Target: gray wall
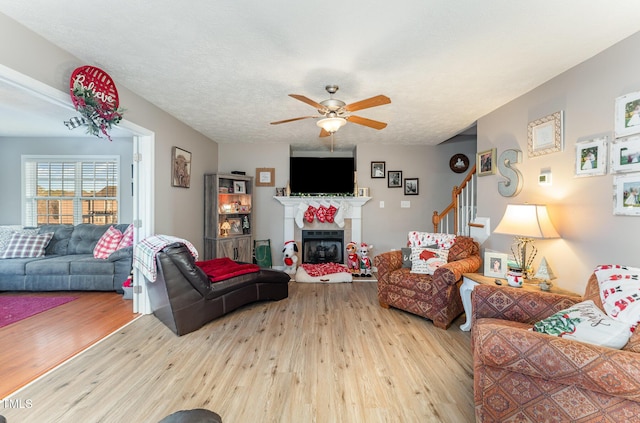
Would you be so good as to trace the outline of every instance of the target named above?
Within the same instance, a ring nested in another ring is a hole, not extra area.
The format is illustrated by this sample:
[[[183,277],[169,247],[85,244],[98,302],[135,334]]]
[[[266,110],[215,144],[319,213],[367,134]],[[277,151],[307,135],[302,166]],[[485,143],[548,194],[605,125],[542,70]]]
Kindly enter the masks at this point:
[[[449,160],[453,154],[462,153],[468,155],[472,166],[475,162],[476,140],[472,137],[436,146],[394,145],[362,145],[357,148],[358,187],[369,187],[371,199],[363,208],[363,240],[358,240],[374,245],[373,255],[406,245],[406,233],[412,230],[432,231],[432,215],[435,210],[441,210],[450,203],[452,186],[459,185],[466,175],[452,172],[449,168]],[[234,144],[219,144],[220,161],[219,166],[220,172],[227,173],[234,170],[244,171],[255,178],[255,168],[275,168],[275,183],[276,187],[285,187],[289,178],[289,144],[251,144],[250,153]],[[254,206],[254,239],[271,239],[274,265],[280,264],[282,259],[284,207],[274,198],[276,188],[270,187],[255,187]],[[370,174],[370,161],[385,161],[387,170],[402,170],[404,177],[419,178],[419,195],[404,196],[402,188],[387,188],[387,179],[371,179]],[[400,209],[400,203],[403,199],[411,202],[411,208]],[[379,208],[380,200],[385,202],[385,208]]]
[[[125,119],[153,132],[155,136],[154,151],[154,161],[155,165],[153,178],[155,182],[153,207],[155,233],[172,235],[189,239],[198,249],[202,251],[203,213],[203,173],[217,171],[218,157],[217,143],[184,124],[134,93],[135,87],[125,87],[114,77],[120,97],[120,105],[126,109]],[[5,15],[0,14],[0,64],[26,75],[63,92],[68,92],[70,74],[75,68],[88,64],[85,60],[75,57],[22,26]],[[192,153],[193,158],[191,184],[191,189],[177,188],[171,187],[171,146],[178,146]],[[108,73],[110,64],[96,63]],[[136,69],[145,65],[135,62]]]
[[[133,152],[133,144],[131,138],[114,138],[112,143],[105,140],[98,140],[93,138],[0,138],[0,180],[5,181],[0,188],[0,195],[3,199],[3,203],[0,209],[0,224],[22,224],[21,207],[21,155],[115,155],[120,156],[120,182],[121,186],[119,210],[120,214],[119,219],[120,223],[131,223],[133,218],[133,200],[131,190],[131,171]]]
[[[499,221],[508,203],[544,203],[548,205],[551,217],[563,239],[557,240],[541,240],[536,243],[540,251],[534,265],[538,265],[544,255],[558,277],[557,285],[582,294],[588,277],[597,264],[614,263],[640,266],[637,252],[640,248],[640,217],[613,216],[613,176],[575,177],[576,142],[603,135],[614,136],[614,104],[617,97],[640,90],[640,58],[639,54],[640,37],[638,33],[482,118],[478,122],[478,152],[495,147],[499,154],[506,149],[520,149],[523,153],[523,162],[517,165],[524,178],[524,186],[519,196],[508,198],[498,195],[497,184],[502,179],[499,175],[479,177],[479,215],[489,217],[493,231]],[[550,114],[564,109],[564,151],[533,158],[527,157],[527,126],[530,121]],[[483,247],[503,252],[509,252],[512,240],[510,236],[494,234],[484,243]],[[536,182],[540,171],[546,167],[552,170],[553,186],[541,186]]]

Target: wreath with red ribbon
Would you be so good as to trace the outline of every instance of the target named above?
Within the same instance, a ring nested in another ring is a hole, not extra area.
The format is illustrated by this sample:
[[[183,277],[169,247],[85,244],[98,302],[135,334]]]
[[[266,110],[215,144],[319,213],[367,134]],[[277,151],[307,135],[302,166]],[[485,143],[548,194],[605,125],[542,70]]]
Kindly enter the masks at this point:
[[[97,67],[89,66],[85,66],[75,69],[70,78],[70,93],[75,109],[80,113],[81,117],[74,117],[64,123],[70,130],[83,125],[87,127],[87,133],[101,138],[101,134],[111,141],[109,133],[112,126],[119,124],[123,117],[124,109],[119,108],[118,92],[112,79],[107,73]]]

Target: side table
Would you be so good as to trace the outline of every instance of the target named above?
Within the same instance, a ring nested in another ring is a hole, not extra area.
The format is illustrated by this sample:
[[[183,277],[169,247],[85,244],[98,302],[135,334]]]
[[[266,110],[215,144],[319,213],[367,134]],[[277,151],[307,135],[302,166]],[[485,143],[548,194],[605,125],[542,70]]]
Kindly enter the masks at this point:
[[[471,294],[475,286],[479,284],[498,286],[513,289],[523,289],[529,291],[547,292],[576,297],[580,297],[580,295],[573,292],[552,286],[549,291],[542,291],[538,285],[529,284],[525,283],[521,288],[510,287],[507,282],[507,280],[493,277],[487,277],[480,273],[463,273],[463,282],[460,288],[460,293],[466,317],[466,322],[459,327],[463,331],[469,331],[471,328],[471,321],[472,309]],[[496,284],[496,280],[500,281],[501,285]]]

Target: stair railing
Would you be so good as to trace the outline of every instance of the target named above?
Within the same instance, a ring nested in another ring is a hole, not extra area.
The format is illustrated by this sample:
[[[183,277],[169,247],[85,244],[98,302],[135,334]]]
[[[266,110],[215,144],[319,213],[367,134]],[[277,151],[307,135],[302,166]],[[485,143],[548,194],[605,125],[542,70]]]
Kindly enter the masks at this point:
[[[476,168],[475,164],[462,182],[460,186],[454,186],[452,193],[452,201],[442,212],[434,211],[432,219],[435,233],[441,232],[469,236],[471,227],[476,216],[476,207],[477,203],[476,188]]]

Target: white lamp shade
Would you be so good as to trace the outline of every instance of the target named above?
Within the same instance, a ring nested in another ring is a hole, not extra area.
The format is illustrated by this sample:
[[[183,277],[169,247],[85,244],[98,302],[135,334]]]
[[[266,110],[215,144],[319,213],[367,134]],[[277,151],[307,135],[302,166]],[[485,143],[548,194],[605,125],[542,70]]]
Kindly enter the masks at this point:
[[[495,233],[512,235],[527,238],[559,238],[560,236],[553,225],[550,219],[545,205],[525,204],[521,205],[509,204],[502,219],[494,231]]]
[[[327,118],[319,120],[316,124],[322,128],[326,131],[330,133],[334,133],[340,129],[340,128],[346,124],[346,119],[338,117],[330,117],[332,118]]]

